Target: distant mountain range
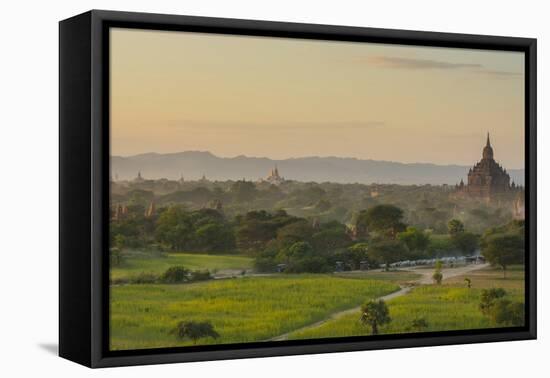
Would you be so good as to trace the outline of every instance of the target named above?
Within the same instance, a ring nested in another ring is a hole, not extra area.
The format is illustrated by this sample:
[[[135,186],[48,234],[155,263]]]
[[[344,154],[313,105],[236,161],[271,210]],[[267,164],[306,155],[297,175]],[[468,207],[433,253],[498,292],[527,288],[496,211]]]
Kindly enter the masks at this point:
[[[306,182],[312,181],[319,182],[358,183],[368,184],[374,183],[413,184],[454,184],[467,177],[469,166],[449,165],[439,165],[424,163],[405,163],[335,157],[307,157],[278,160],[263,158],[240,156],[229,158],[218,157],[209,152],[194,151],[167,154],[151,153],[141,154],[127,157],[113,156],[111,160],[113,177],[122,180],[136,178],[138,171],[146,179],[157,179],[161,178],[178,179],[183,175],[185,180],[196,180],[204,175],[211,180],[235,180],[239,179],[256,180],[269,174],[273,167],[278,166],[280,175],[288,179]],[[524,169],[511,169],[507,171],[517,184],[524,185]]]

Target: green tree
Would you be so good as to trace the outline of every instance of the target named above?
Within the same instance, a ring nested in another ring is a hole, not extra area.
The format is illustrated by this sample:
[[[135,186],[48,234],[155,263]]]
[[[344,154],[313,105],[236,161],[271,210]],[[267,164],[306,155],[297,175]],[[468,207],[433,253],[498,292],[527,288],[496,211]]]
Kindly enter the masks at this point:
[[[442,270],[442,262],[438,260],[437,260],[435,264],[435,270],[433,275],[432,276],[433,279],[436,284],[440,285],[442,281],[443,277]]]
[[[432,257],[432,258],[436,257],[447,256],[451,254],[455,248],[454,244],[449,236],[445,236],[441,237],[431,237],[428,248],[428,256]]]
[[[338,258],[342,259],[345,262],[351,265],[355,269],[359,269],[361,261],[369,261],[368,249],[369,250],[368,244],[363,242],[364,243],[357,243],[340,252]]]
[[[403,232],[398,233],[398,239],[402,241],[406,244],[410,251],[414,251],[423,252],[428,248],[430,241],[429,236],[424,232],[414,227],[407,227],[407,229]]]
[[[204,225],[212,223],[219,224],[224,223],[225,219],[223,213],[216,209],[210,208],[204,208],[199,210],[198,210],[191,213],[190,216],[192,222],[195,227],[200,227]]]
[[[266,220],[250,218],[247,217],[240,220],[235,232],[238,248],[243,251],[250,251],[254,252],[262,250],[268,242],[276,236],[276,225]]]
[[[369,249],[368,253],[370,258],[380,264],[385,264],[387,270],[389,270],[389,265],[395,262],[400,261],[406,258],[408,251],[406,244],[398,240],[380,240],[371,243]]]
[[[461,232],[451,236],[451,240],[456,249],[460,251],[463,255],[473,255],[479,246],[479,240],[478,236],[472,233],[468,232]]]
[[[192,220],[190,214],[181,206],[171,206],[161,213],[157,221],[157,225],[155,230],[155,234],[158,241],[165,244],[172,250],[183,250],[191,244],[194,240],[194,229]]]
[[[390,322],[391,318],[389,312],[389,308],[383,300],[376,301],[370,301],[361,306],[361,315],[360,320],[362,324],[371,328],[371,334],[376,336],[379,332],[379,327]]]
[[[310,223],[304,219],[299,220],[291,223],[284,226],[280,228],[276,231],[279,248],[287,248],[293,244],[297,242],[306,241],[310,241],[313,231],[312,227]]]
[[[256,257],[254,261],[254,267],[256,271],[261,272],[275,272],[277,267],[278,262],[275,257],[276,254],[271,254],[269,255],[262,253],[262,255]]]
[[[320,231],[313,234],[311,239],[314,246],[317,251],[326,252],[333,252],[338,249],[347,247],[351,244],[351,240],[349,236],[346,231],[346,227],[342,224],[338,223],[327,227],[323,227]]]
[[[403,211],[399,208],[393,205],[385,204],[372,207],[362,214],[364,218],[363,221],[369,231],[375,231],[385,236],[389,236],[391,238],[395,238],[397,232],[403,231],[406,226],[402,221],[403,219]]]
[[[453,236],[464,232],[465,230],[464,225],[461,220],[455,219],[451,219],[448,223],[447,227],[449,235]]]
[[[233,231],[228,225],[217,223],[208,223],[197,229],[195,235],[196,241],[203,250],[207,252],[227,252],[233,250],[235,247],[235,239]]]
[[[307,242],[299,242],[295,243],[286,250],[286,256],[290,259],[301,259],[307,257],[312,256],[313,252],[313,249],[311,245]]]
[[[117,247],[121,250],[128,248],[141,248],[145,246],[148,241],[152,240],[153,236],[151,231],[148,226],[148,220],[143,217],[143,212],[135,215],[130,215],[122,219],[110,223],[111,233],[111,246]]]
[[[194,321],[183,321],[178,323],[176,327],[170,332],[176,335],[178,339],[184,340],[185,339],[191,339],[196,346],[198,339],[209,337],[216,339],[220,336],[209,321],[200,322]]]
[[[483,256],[487,259],[487,261],[493,265],[500,266],[503,271],[504,278],[506,278],[506,270],[509,265],[514,264],[520,264],[524,262],[525,248],[523,239],[520,235],[514,234],[494,234],[489,236],[488,236],[483,245],[482,252]]]
[[[285,273],[325,273],[331,271],[331,267],[326,259],[322,257],[318,256],[307,256],[307,257],[296,259],[291,260],[285,269]]]

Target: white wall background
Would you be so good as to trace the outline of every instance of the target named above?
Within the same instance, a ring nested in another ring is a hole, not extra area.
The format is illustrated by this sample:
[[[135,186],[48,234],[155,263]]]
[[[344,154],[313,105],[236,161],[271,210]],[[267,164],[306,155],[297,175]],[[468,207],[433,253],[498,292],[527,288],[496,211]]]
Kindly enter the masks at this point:
[[[174,376],[197,377],[283,377],[304,376],[331,377],[343,375],[369,377],[474,377],[479,376],[520,377],[530,372],[537,376],[548,374],[549,326],[547,321],[549,301],[542,296],[548,292],[550,271],[546,254],[550,241],[545,235],[550,222],[541,215],[550,213],[549,200],[543,195],[547,192],[550,152],[544,147],[550,140],[547,127],[549,94],[550,36],[547,1],[470,0],[450,1],[433,0],[367,1],[232,0],[116,1],[19,1],[3,2],[1,22],[0,93],[2,97],[0,111],[0,227],[2,240],[0,247],[0,375],[4,377],[35,376],[78,377],[85,376],[128,377]],[[538,37],[539,212],[539,341],[531,341],[302,356],[94,370],[86,369],[56,356],[57,333],[58,159],[58,21],[91,8],[331,24],[436,31]]]

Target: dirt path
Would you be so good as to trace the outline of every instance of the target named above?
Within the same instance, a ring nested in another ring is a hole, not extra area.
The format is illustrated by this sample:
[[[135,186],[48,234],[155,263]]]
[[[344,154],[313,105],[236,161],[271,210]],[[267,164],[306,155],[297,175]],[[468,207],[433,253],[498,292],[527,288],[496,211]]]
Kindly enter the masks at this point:
[[[424,285],[432,283],[433,268],[412,268],[407,270],[422,275],[419,279],[411,282],[413,286],[402,287],[398,290],[387,295],[378,298],[376,299],[387,301],[406,294],[411,291],[414,285]],[[360,311],[361,306],[357,306],[349,309],[333,313],[323,320],[307,325],[289,332],[275,337],[266,341],[280,341],[287,340],[290,334],[298,331],[302,331],[318,327],[322,325],[330,320],[334,320]],[[442,270],[443,280],[465,274],[475,270],[481,269],[490,265],[488,264],[477,264],[473,265],[467,265],[462,267],[452,268],[446,268]]]

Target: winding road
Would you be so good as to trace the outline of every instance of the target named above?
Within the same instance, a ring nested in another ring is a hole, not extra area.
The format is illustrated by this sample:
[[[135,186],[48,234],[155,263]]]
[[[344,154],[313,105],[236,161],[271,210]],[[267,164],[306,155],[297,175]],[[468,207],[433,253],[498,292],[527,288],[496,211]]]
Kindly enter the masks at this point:
[[[432,283],[433,269],[429,269],[424,267],[406,269],[406,271],[416,273],[422,276],[416,280],[412,281],[410,286],[403,286],[398,290],[385,296],[379,297],[376,299],[387,301],[406,294],[412,290],[412,288],[418,285],[424,285]],[[323,320],[307,325],[284,334],[277,336],[265,341],[280,341],[287,340],[290,334],[298,331],[302,331],[318,327],[331,320],[335,320],[350,314],[357,313],[360,311],[361,306],[357,306],[349,309],[333,313]],[[445,268],[442,270],[443,280],[458,276],[477,270],[490,266],[487,264],[473,264],[455,268]]]

